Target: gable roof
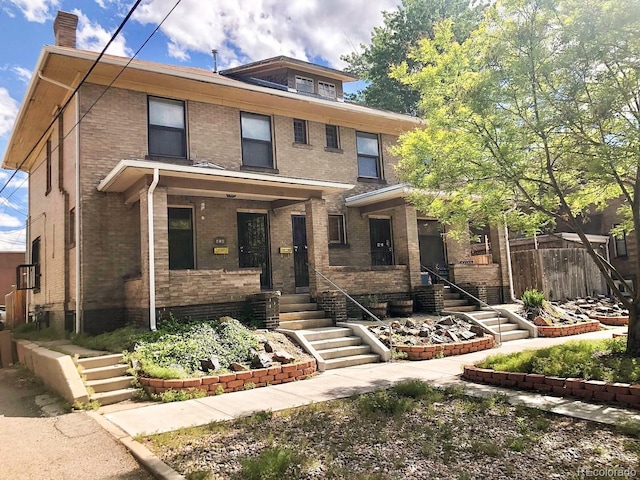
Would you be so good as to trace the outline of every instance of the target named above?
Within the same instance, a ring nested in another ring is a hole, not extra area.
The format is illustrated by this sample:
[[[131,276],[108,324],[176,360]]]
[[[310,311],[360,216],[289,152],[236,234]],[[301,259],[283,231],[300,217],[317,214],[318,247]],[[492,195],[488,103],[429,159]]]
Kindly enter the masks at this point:
[[[315,64],[285,56],[274,57],[220,71],[221,75],[236,75],[249,76],[259,72],[260,73],[283,68],[289,68],[308,73],[326,77],[346,82],[350,82],[360,80],[356,75],[346,72],[328,67]]]

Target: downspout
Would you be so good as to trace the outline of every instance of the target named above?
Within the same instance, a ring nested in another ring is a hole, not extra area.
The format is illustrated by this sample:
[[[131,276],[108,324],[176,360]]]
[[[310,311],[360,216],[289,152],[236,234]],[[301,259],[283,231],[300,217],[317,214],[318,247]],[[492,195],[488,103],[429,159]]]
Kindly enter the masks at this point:
[[[153,212],[154,208],[153,197],[154,192],[159,181],[159,169],[155,168],[153,172],[153,180],[150,185],[147,193],[148,199],[147,203],[148,209],[148,234],[149,268],[149,298],[150,330],[154,332],[157,328],[156,317],[156,310],[155,306],[156,302],[155,281],[155,250],[154,227]]]
[[[509,233],[507,224],[505,218],[504,230],[505,228],[505,235],[506,255],[507,267],[509,283],[510,299],[513,302],[520,302],[515,298],[514,289],[513,276],[511,259],[510,254],[510,250]]]
[[[75,209],[76,213],[75,218],[75,261],[76,265],[75,282],[75,296],[76,304],[75,327],[75,334],[81,333],[82,317],[81,288],[81,245],[80,241],[81,237],[80,232],[81,207],[80,194],[80,156],[79,111],[80,107],[78,93],[76,93],[75,98],[75,145]]]

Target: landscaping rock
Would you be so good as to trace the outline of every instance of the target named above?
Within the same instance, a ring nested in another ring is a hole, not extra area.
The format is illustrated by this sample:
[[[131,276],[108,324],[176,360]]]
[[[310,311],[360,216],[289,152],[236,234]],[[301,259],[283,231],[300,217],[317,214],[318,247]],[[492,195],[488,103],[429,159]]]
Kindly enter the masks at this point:
[[[232,362],[229,367],[231,369],[230,370],[238,372],[239,371],[246,371],[250,369],[245,365],[241,364],[237,362]]]
[[[219,360],[216,356],[212,356],[208,359],[200,359],[200,362],[201,370],[206,372],[209,371],[215,371],[220,369],[220,364]]]
[[[253,356],[251,364],[252,368],[267,368],[271,366],[272,362],[271,358],[267,355],[263,353],[257,353]]]
[[[414,329],[416,328],[416,324],[414,320],[410,318],[407,318],[405,321],[405,327],[409,328]]]
[[[273,344],[270,341],[266,341],[264,344],[264,350],[269,353],[270,353],[274,352],[275,348]]]
[[[272,356],[272,359],[277,362],[279,362],[285,364],[292,363],[295,359],[295,357],[287,352],[283,350],[279,350],[275,352],[274,352]]]

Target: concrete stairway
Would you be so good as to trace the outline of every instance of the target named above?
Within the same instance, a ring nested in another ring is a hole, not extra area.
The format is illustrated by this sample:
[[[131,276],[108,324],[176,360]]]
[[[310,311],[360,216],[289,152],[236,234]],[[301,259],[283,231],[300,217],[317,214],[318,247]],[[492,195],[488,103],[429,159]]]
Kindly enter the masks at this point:
[[[458,316],[482,325],[492,333],[497,341],[501,343],[512,340],[528,338],[531,333],[527,330],[520,329],[518,324],[511,322],[510,319],[504,316],[499,316],[498,313],[491,310],[479,310],[476,305],[471,305],[467,299],[463,298],[461,293],[454,292],[449,286],[445,286],[443,295],[444,297],[444,314],[459,314]]]
[[[280,296],[280,326],[279,330],[294,338],[300,345],[317,359],[321,370],[325,370],[376,362],[380,360],[379,355],[370,353],[371,347],[363,344],[361,338],[355,335],[352,329],[345,327],[335,327],[332,319],[326,317],[324,311],[319,310],[316,303],[311,302],[309,294],[294,294]]]
[[[126,375],[128,365],[123,362],[123,354],[114,354],[96,357],[82,358],[78,360],[78,366],[82,367],[81,375],[85,380],[85,384],[89,393],[89,397],[91,401],[96,401],[102,405],[106,405],[120,402],[132,398],[137,389],[132,387],[134,377]]]

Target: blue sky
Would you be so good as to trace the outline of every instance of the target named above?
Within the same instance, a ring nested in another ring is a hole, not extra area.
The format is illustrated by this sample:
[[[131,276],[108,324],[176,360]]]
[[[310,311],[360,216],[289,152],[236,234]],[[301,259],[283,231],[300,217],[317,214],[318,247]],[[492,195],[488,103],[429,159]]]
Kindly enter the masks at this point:
[[[394,10],[401,0],[298,0],[294,2],[279,0],[182,0],[157,33],[137,57],[147,60],[212,69],[211,48],[219,50],[219,68],[225,68],[278,55],[285,55],[344,69],[340,56],[359,49],[360,44],[368,43],[373,27],[383,24],[382,10]],[[42,46],[53,43],[53,19],[59,9],[79,15],[78,48],[100,51],[106,43],[134,2],[129,0],[0,0],[0,82],[0,158],[3,158],[12,126]],[[26,220],[28,211],[26,174],[19,172],[0,196],[0,250],[24,250]],[[131,56],[175,4],[177,0],[144,0],[108,53]],[[0,189],[14,172],[0,169]],[[361,83],[345,88],[349,92],[361,87]]]

